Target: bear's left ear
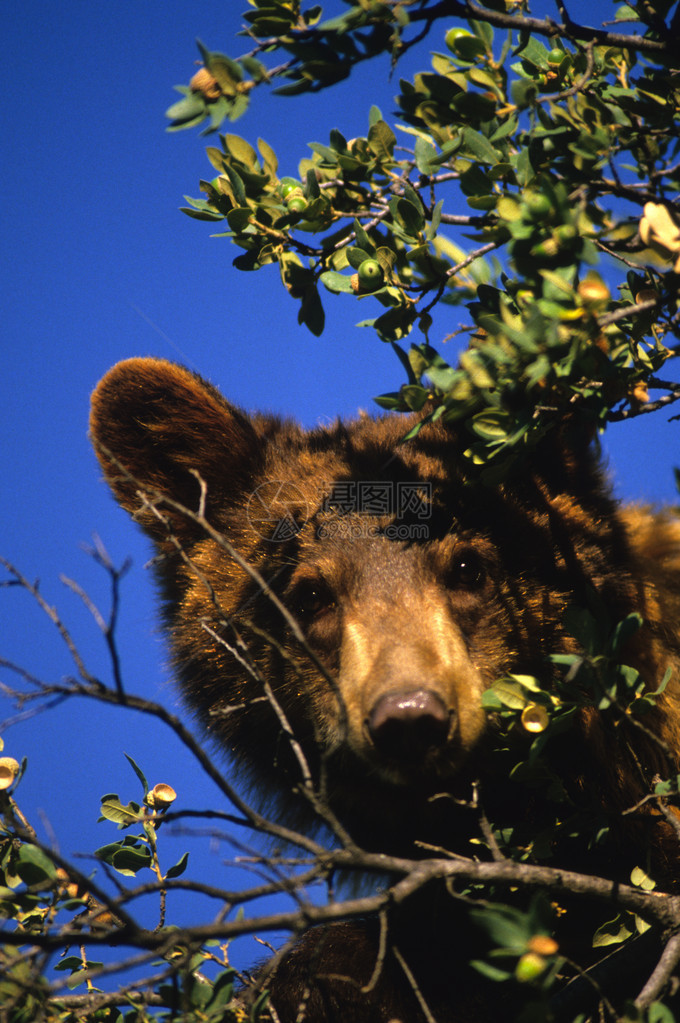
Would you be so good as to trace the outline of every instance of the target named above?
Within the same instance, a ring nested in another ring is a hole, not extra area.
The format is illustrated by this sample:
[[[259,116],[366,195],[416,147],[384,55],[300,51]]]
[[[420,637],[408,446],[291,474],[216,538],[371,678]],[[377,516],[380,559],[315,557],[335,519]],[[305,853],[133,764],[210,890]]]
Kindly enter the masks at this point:
[[[187,369],[166,361],[150,358],[135,358],[116,364],[99,383],[92,396],[90,422],[91,438],[105,475],[119,503],[135,517],[149,535],[161,542],[167,539],[167,529],[149,504],[155,505],[164,516],[169,517],[180,539],[197,532],[194,524],[161,498],[161,494],[194,512],[198,511],[201,488],[196,473],[206,483],[206,514],[234,505],[255,487],[255,479],[262,466],[264,446],[249,417],[229,404],[214,387]]]

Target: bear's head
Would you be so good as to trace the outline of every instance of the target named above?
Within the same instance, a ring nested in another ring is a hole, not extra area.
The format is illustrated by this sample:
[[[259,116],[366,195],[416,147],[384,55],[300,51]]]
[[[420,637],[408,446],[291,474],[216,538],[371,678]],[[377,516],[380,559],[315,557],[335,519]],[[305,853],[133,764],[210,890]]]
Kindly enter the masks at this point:
[[[97,386],[92,399],[91,433],[104,473],[117,499],[154,541],[168,637],[183,698],[264,798],[277,799],[295,822],[306,805],[327,805],[358,842],[385,851],[413,853],[415,842],[455,846],[457,800],[468,800],[471,781],[488,773],[489,726],[481,695],[498,679],[514,671],[550,682],[549,654],[576,649],[563,624],[565,609],[595,591],[616,622],[644,600],[635,581],[627,533],[588,444],[548,438],[508,482],[493,488],[481,483],[465,453],[471,439],[464,428],[427,423],[411,441],[402,441],[412,423],[398,416],[362,419],[307,431],[271,416],[249,416],[228,403],[214,387],[184,368],[157,359],[133,359],[116,365]],[[584,772],[583,744],[572,751],[576,772]]]

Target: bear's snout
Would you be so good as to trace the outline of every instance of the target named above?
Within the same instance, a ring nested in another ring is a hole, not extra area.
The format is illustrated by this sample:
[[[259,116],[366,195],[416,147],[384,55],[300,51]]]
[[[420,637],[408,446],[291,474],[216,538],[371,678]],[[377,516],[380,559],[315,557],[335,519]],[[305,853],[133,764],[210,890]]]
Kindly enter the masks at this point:
[[[439,695],[429,689],[418,689],[413,691],[387,694],[380,697],[371,709],[366,723],[369,734],[377,751],[385,757],[405,761],[420,760],[429,750],[442,747],[446,743],[455,720],[455,712],[447,707]]]

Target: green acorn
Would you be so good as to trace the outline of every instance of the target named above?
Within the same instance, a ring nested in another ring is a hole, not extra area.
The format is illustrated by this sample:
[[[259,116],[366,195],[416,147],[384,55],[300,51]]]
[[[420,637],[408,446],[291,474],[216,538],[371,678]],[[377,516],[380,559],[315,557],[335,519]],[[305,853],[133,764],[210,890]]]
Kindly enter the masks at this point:
[[[294,179],[290,178],[282,178],[280,184],[280,192],[283,198],[285,199],[294,193],[301,193],[300,183]]]
[[[540,977],[545,970],[548,964],[545,958],[534,952],[528,952],[521,956],[517,963],[515,970],[515,977],[521,983],[530,983]]]
[[[299,213],[304,212],[308,205],[307,201],[301,191],[296,194],[291,194],[289,198],[286,199],[286,204],[290,212]]]
[[[560,247],[567,247],[578,238],[578,230],[573,224],[561,224],[555,230],[554,235]]]
[[[358,280],[361,290],[369,292],[375,291],[383,285],[384,279],[383,271],[378,261],[374,259],[366,259],[360,265],[358,269]]]
[[[472,33],[464,28],[454,27],[447,31],[444,40],[447,47],[452,53],[456,54],[456,41],[462,37],[468,37],[472,35]]]
[[[532,192],[525,195],[525,204],[532,220],[538,221],[548,217],[552,210],[552,205],[549,198],[543,194],[538,192]]]

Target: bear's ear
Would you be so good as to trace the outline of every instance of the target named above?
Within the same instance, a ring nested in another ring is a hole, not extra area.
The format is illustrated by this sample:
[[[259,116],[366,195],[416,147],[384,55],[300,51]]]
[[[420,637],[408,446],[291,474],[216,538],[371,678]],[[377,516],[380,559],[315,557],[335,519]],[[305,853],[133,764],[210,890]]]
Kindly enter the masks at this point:
[[[254,480],[262,464],[264,445],[248,416],[231,406],[213,386],[183,367],[154,358],[135,358],[116,364],[99,383],[92,396],[90,422],[91,437],[106,478],[120,504],[158,541],[167,540],[167,529],[154,508],[170,520],[179,539],[197,532],[195,524],[161,497],[164,496],[196,513],[199,509],[201,488],[197,474],[206,485],[206,516],[233,504],[255,488]]]

